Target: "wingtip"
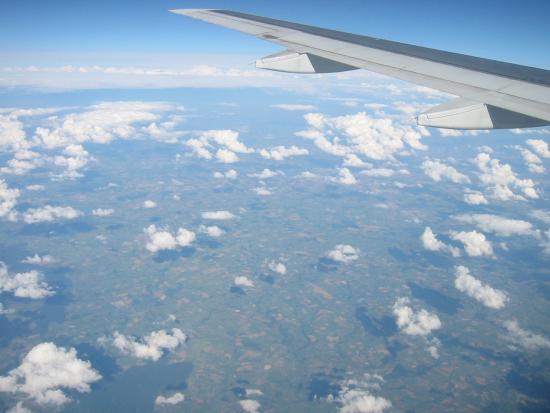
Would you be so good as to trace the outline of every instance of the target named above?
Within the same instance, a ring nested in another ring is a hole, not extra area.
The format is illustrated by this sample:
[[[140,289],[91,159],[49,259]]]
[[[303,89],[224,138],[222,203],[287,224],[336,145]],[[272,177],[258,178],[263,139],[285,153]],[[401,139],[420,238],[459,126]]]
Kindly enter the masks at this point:
[[[173,9],[169,10],[171,13],[189,16],[197,16],[195,15],[202,13],[200,12],[210,11],[210,9]]]

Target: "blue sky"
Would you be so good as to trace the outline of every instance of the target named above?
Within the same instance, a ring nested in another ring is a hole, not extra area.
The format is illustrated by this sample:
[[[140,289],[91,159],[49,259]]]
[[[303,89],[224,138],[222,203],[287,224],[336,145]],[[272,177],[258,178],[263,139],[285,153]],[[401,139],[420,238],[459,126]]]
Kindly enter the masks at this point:
[[[27,1],[6,1],[0,3],[0,51],[4,56],[2,67],[17,64],[47,64],[61,56],[64,64],[73,59],[77,65],[83,60],[88,64],[119,54],[131,55],[134,64],[150,64],[151,56],[166,54],[196,55],[200,53],[224,55],[229,54],[260,55],[271,52],[275,47],[264,42],[244,35],[172,14],[167,11],[173,8],[220,8],[236,10],[351,32],[546,68],[550,67],[550,57],[547,52],[550,39],[548,20],[550,13],[550,2],[543,0],[507,1],[492,2],[467,0],[463,1],[409,0],[399,1],[344,0],[337,3],[328,0],[281,2],[269,1],[170,1],[166,0],[146,1],[134,1],[31,0]]]

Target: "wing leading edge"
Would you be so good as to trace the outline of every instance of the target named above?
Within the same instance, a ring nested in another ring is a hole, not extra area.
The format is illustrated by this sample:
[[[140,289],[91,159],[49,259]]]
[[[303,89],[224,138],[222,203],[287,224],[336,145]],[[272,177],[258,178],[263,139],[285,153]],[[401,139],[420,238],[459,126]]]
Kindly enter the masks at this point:
[[[255,61],[257,68],[296,73],[331,73],[361,68],[449,93],[461,97],[445,104],[438,106],[419,116],[417,120],[420,125],[456,129],[480,129],[519,128],[550,125],[550,71],[542,69],[524,66],[368,37],[231,11],[202,9],[178,9],[171,12],[188,16],[255,36],[284,46],[287,50]]]

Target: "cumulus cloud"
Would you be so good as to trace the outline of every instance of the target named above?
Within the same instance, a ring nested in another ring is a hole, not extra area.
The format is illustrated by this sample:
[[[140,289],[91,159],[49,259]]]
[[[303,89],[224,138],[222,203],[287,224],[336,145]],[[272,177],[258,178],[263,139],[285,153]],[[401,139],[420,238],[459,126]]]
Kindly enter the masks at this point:
[[[247,154],[254,152],[254,149],[247,147],[244,143],[239,140],[239,133],[231,130],[206,130],[198,133],[197,137],[188,140],[184,143],[192,149],[197,156],[204,159],[210,160],[215,157],[210,150],[216,150],[215,156],[218,161],[224,163],[236,163],[239,159],[236,153]]]
[[[486,198],[481,192],[473,190],[467,189],[465,191],[464,198],[464,202],[471,205],[487,205],[488,203],[487,199]]]
[[[210,237],[216,238],[221,236],[225,233],[224,232],[220,227],[216,226],[208,226],[202,225],[199,227],[199,231],[204,234],[205,234]]]
[[[17,214],[14,209],[17,203],[17,200],[20,195],[20,190],[13,188],[9,188],[7,184],[4,180],[0,180],[0,218],[5,217],[10,220],[16,220]]]
[[[360,172],[362,176],[363,175],[371,177],[392,177],[395,173],[395,171],[391,169],[385,168],[373,168],[375,169],[365,170]]]
[[[260,173],[251,174],[248,176],[261,179],[268,179],[274,177],[278,175],[282,175],[284,174],[280,171],[273,171],[268,168],[264,168]]]
[[[29,142],[27,141],[23,123],[17,119],[17,116],[11,115],[0,115],[0,151],[15,151],[29,148]]]
[[[388,118],[374,118],[363,111],[354,115],[331,117],[318,113],[311,113],[304,116],[310,129],[298,132],[295,135],[311,140],[320,150],[336,156],[347,157],[350,153],[376,160],[393,160],[395,155],[407,149],[423,150],[427,148],[421,142],[422,135],[429,134],[425,129],[414,126],[399,124]]]
[[[534,210],[529,213],[530,216],[547,224],[550,224],[550,211],[546,210]]]
[[[431,251],[444,251],[449,252],[455,257],[460,257],[460,250],[457,248],[446,244],[439,240],[436,235],[428,225],[420,237],[424,248]]]
[[[344,185],[354,185],[358,183],[357,179],[356,179],[348,168],[339,168],[338,171],[339,173],[337,177],[335,177],[331,178],[331,181]]]
[[[538,139],[529,139],[525,142],[539,155],[545,158],[550,158],[550,151],[548,145],[544,140]]]
[[[23,218],[24,222],[30,224],[44,222],[51,222],[59,219],[63,219],[70,220],[75,219],[81,216],[83,213],[71,207],[65,206],[66,207],[61,206],[53,207],[55,206],[46,205],[45,207],[39,208],[31,208],[25,211]]]
[[[54,125],[48,128],[40,127],[36,128],[36,139],[40,145],[49,148],[66,147],[72,144],[79,145],[85,142],[91,142],[103,144],[108,143],[116,139],[128,139],[141,136],[138,126],[155,122],[159,120],[163,112],[182,110],[181,108],[169,103],[161,102],[119,101],[117,102],[102,102],[90,107],[85,111],[78,113],[71,113],[53,121]]]
[[[89,361],[84,361],[78,358],[76,350],[72,348],[67,349],[50,342],[46,342],[37,345],[31,349],[23,359],[19,367],[12,370],[5,376],[0,376],[0,392],[17,393],[24,393],[38,404],[60,406],[70,401],[69,397],[61,389],[66,389],[81,392],[89,392],[91,384],[101,379],[101,375],[94,369]]]
[[[438,160],[427,160],[422,163],[422,168],[425,174],[433,180],[439,182],[445,178],[455,183],[468,183],[470,182],[469,178],[465,175],[459,172],[453,167],[445,164]]]
[[[8,292],[13,293],[14,296],[23,298],[42,299],[56,294],[44,280],[43,274],[35,270],[27,272],[10,275],[7,267],[4,262],[0,262],[0,292]]]
[[[286,146],[279,146],[269,149],[261,149],[259,153],[263,158],[272,160],[281,161],[289,157],[296,156],[301,156],[308,155],[309,151],[306,149],[300,148],[296,146],[284,147]]]
[[[287,273],[287,269],[285,265],[281,262],[274,261],[270,261],[268,264],[268,268],[273,272],[283,275],[285,275]]]
[[[147,200],[143,202],[142,207],[146,209],[151,209],[156,207],[157,205],[157,203],[151,200]]]
[[[39,153],[29,150],[25,149],[21,149],[14,153],[13,158],[7,161],[4,167],[0,168],[0,172],[4,174],[19,175],[24,175],[28,173],[34,169],[44,164],[48,158],[40,155]]]
[[[185,399],[185,395],[179,392],[177,392],[172,395],[168,397],[161,395],[157,396],[155,400],[155,405],[160,406],[171,405],[175,405],[180,403],[184,401]]]
[[[503,323],[508,333],[508,339],[514,343],[523,347],[529,350],[547,349],[550,348],[550,340],[543,336],[524,329],[520,327],[517,321],[513,320],[510,320]]]
[[[311,111],[316,109],[316,107],[312,105],[300,104],[275,104],[270,107],[275,108],[288,111]]]
[[[352,247],[354,246],[343,244],[337,244],[334,249],[326,253],[326,257],[336,262],[347,263],[351,262],[358,259],[359,249]]]
[[[470,256],[484,256],[482,255],[493,256],[493,249],[491,243],[486,239],[485,235],[474,230],[475,231],[461,231],[459,232],[455,231],[451,231],[451,239],[459,241],[464,245],[465,252]]]
[[[112,215],[114,213],[114,209],[110,208],[105,209],[103,208],[97,208],[99,209],[94,209],[92,210],[92,214],[95,216],[99,216],[103,217]]]
[[[32,411],[24,406],[22,401],[19,401],[16,405],[6,411],[6,413],[32,413]]]
[[[494,233],[501,236],[508,237],[514,235],[523,235],[538,236],[537,231],[533,228],[532,224],[526,221],[511,219],[489,214],[463,214],[452,217],[456,220],[463,223],[473,224],[483,231]]]
[[[396,319],[396,323],[400,330],[409,335],[427,336],[434,330],[441,328],[441,321],[437,315],[424,309],[416,312],[410,307],[410,300],[405,297],[400,297],[395,301],[393,308],[393,313]]]
[[[257,194],[261,196],[269,196],[273,194],[273,192],[267,188],[263,187],[256,187],[258,188],[253,188],[253,191]]]
[[[236,171],[237,170],[231,169],[225,172],[216,172],[213,174],[214,178],[220,179],[224,178],[231,179],[236,179],[238,176],[238,172]]]
[[[344,166],[349,167],[363,168],[364,167],[371,167],[372,165],[365,162],[356,155],[352,153],[345,155],[345,157],[343,163]]]
[[[258,401],[250,399],[243,399],[245,400],[240,400],[239,403],[244,412],[249,413],[258,413],[261,406],[261,405]]]
[[[219,211],[207,211],[202,213],[201,215],[203,219],[214,220],[230,220],[236,218],[236,216],[230,212],[225,210],[221,210]]]
[[[513,171],[509,164],[501,164],[498,159],[492,159],[490,155],[486,153],[479,153],[474,161],[480,171],[479,178],[482,183],[487,186],[490,196],[495,199],[502,201],[515,200],[525,200],[526,198],[537,199],[539,196],[537,190],[533,181],[529,179],[519,179]],[[512,189],[519,191],[520,194],[514,192]]]
[[[376,396],[372,394],[373,390],[379,390],[383,379],[378,375],[372,375],[366,374],[364,380],[345,380],[340,386],[340,390],[335,400],[340,406],[339,413],[382,413],[392,407],[392,403],[387,399],[380,396]]]
[[[49,255],[45,255],[41,256],[39,254],[35,254],[32,256],[28,256],[21,262],[24,263],[36,265],[50,265],[56,263],[57,263],[57,261],[53,256]]]
[[[471,275],[468,268],[464,266],[456,266],[455,273],[456,277],[454,282],[455,288],[473,298],[487,307],[494,309],[500,309],[504,307],[509,299],[506,293],[500,290],[495,289],[488,285],[483,283]]]
[[[35,185],[30,185],[26,186],[26,189],[30,191],[41,191],[45,189],[46,188],[42,185],[34,184]]]
[[[172,250],[178,247],[186,247],[191,245],[195,241],[196,237],[195,233],[184,228],[179,228],[176,234],[174,235],[167,230],[159,229],[153,224],[143,230],[147,236],[146,249],[151,252],[155,253],[162,250]]]
[[[242,287],[247,287],[251,288],[254,287],[254,283],[252,280],[245,276],[237,276],[236,278],[235,276],[234,282],[235,286]]]
[[[519,150],[530,172],[535,173],[544,173],[545,169],[540,158],[531,151],[520,146],[515,146],[516,149]]]
[[[170,333],[165,330],[153,331],[148,335],[140,339],[132,336],[125,336],[116,331],[113,338],[113,345],[123,353],[135,358],[149,360],[158,361],[165,353],[165,351],[173,351],[187,340],[187,336],[178,328],[173,328]]]

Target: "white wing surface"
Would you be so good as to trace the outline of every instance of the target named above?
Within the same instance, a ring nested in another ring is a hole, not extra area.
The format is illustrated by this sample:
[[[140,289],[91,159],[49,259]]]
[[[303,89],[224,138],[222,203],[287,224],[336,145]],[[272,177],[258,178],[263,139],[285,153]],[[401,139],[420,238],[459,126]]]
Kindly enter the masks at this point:
[[[171,11],[249,34],[285,46],[285,51],[259,59],[255,67],[293,73],[326,73],[352,70],[361,68],[449,93],[460,97],[432,109],[418,117],[418,123],[427,126],[456,129],[524,128],[550,124],[550,71],[542,69],[519,65],[347,33],[225,10],[193,9],[180,9]]]

